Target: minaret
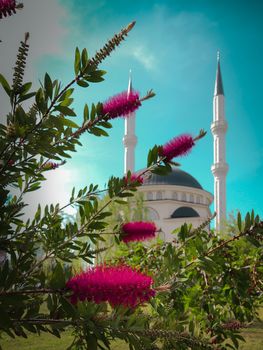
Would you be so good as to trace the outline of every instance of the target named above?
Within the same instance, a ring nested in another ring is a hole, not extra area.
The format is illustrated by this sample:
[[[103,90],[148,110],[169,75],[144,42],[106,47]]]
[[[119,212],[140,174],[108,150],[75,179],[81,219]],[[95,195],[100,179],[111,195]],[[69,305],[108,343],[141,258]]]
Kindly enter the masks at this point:
[[[224,93],[220,65],[220,55],[218,51],[217,56],[217,70],[216,75],[214,95],[213,102],[213,121],[211,125],[211,131],[213,135],[214,141],[214,163],[211,168],[214,178],[214,196],[215,210],[217,214],[215,227],[216,231],[222,230],[224,223],[226,219],[226,175],[228,171],[228,165],[226,162],[225,136],[227,129],[227,123],[225,119],[224,97]]]
[[[124,149],[124,171],[125,175],[129,170],[134,173],[135,163],[135,149],[137,142],[137,138],[135,134],[135,112],[131,112],[125,119],[125,131],[123,139]],[[127,96],[130,96],[129,95],[132,90],[132,85],[131,72],[130,70],[128,88],[127,92]]]

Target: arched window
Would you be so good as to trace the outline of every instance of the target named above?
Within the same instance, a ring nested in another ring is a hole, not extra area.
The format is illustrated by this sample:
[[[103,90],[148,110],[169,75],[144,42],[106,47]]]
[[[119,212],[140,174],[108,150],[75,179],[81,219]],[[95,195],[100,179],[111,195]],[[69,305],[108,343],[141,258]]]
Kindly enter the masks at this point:
[[[199,217],[199,216],[198,212],[194,209],[190,207],[180,207],[175,210],[171,216],[171,218],[175,218],[176,219],[178,218]]]
[[[178,200],[178,197],[177,192],[173,192],[172,195],[172,199],[174,200]]]
[[[160,192],[159,190],[156,194],[156,200],[161,200],[163,198],[161,190]]]
[[[186,193],[182,193],[181,198],[182,201],[186,201],[187,200],[186,197]]]
[[[194,196],[195,195],[191,194],[190,195],[189,201],[193,203],[194,203]]]
[[[160,219],[158,212],[154,209],[153,208],[147,207],[147,215],[149,219],[150,220],[155,221]]]
[[[147,192],[147,200],[153,200],[153,193],[151,192]]]

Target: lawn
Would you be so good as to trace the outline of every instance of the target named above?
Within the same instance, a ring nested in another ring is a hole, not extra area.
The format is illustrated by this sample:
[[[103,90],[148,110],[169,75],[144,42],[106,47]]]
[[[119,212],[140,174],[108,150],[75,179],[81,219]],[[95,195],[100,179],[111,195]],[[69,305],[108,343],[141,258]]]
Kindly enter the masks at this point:
[[[27,339],[21,338],[12,339],[5,336],[0,340],[0,344],[3,350],[65,350],[71,343],[73,339],[71,333],[66,331],[60,339],[49,334],[44,333],[40,336],[32,334]],[[111,350],[128,350],[128,345],[121,341],[117,341],[112,343]]]
[[[263,322],[255,322],[253,326],[244,330],[242,334],[246,340],[246,343],[242,343],[240,346],[240,350],[262,350],[263,348]]]
[[[49,334],[42,334],[41,336],[33,335],[35,334],[29,336],[28,339],[20,338],[12,339],[5,336],[0,341],[3,350],[64,350],[70,345],[72,340],[72,336],[69,331],[64,333],[61,339],[59,339]],[[263,350],[263,322],[255,322],[252,326],[244,330],[242,334],[246,340],[246,343],[241,343],[240,350]],[[121,341],[117,341],[112,343],[111,350],[128,350],[128,345]]]

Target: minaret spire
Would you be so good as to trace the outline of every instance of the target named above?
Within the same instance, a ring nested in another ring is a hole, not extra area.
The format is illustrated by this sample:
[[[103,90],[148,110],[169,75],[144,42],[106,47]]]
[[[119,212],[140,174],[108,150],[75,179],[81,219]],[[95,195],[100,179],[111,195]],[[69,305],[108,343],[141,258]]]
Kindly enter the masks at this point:
[[[222,230],[226,219],[226,177],[228,170],[228,165],[226,162],[225,140],[225,136],[227,129],[227,123],[225,119],[225,111],[224,107],[225,101],[222,78],[221,74],[220,59],[220,54],[218,50],[217,55],[217,66],[213,104],[213,121],[211,125],[211,131],[213,135],[214,141],[214,163],[211,168],[212,172],[214,176],[214,196],[215,210],[217,214],[216,219],[216,223],[215,227],[217,231]]]
[[[135,149],[137,142],[137,138],[135,134],[135,112],[131,112],[125,119],[125,130],[123,139],[124,149],[124,171],[125,175],[129,170],[134,173],[135,163]],[[130,96],[129,95],[132,90],[132,80],[131,71],[130,69],[129,75],[129,79],[127,92],[127,96]]]
[[[217,51],[217,68],[215,84],[214,96],[220,95],[224,95],[224,92],[222,79],[220,65],[220,51]]]

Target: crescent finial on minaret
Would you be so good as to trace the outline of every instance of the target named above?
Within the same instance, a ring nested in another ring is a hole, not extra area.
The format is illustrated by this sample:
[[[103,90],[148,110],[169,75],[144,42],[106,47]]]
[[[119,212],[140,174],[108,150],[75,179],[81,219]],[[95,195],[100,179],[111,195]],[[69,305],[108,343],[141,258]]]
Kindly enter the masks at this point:
[[[220,51],[218,48],[217,53],[217,61],[219,64],[220,60]]]

